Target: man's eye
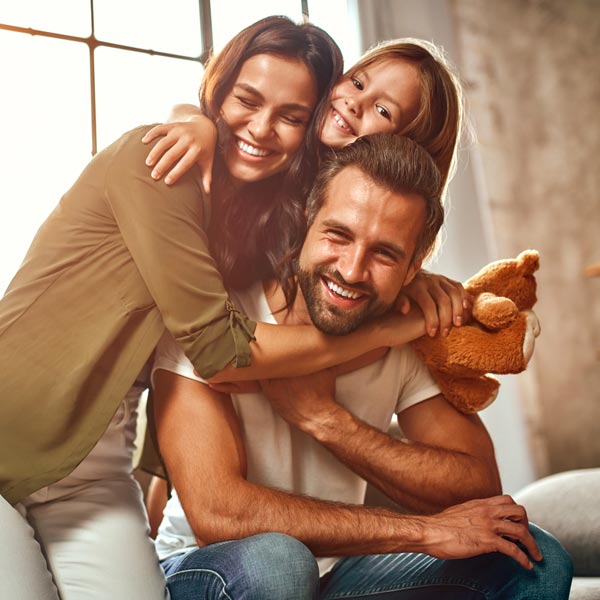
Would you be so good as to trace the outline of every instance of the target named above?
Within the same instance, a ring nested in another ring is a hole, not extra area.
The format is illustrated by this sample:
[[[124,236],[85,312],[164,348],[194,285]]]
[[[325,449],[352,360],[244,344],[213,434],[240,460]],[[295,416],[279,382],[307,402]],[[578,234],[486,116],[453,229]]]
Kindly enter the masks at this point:
[[[355,77],[352,77],[351,80],[355,88],[356,88],[359,90],[363,90],[363,85],[359,79]]]
[[[387,260],[396,262],[395,261],[397,260],[395,254],[385,249],[379,249],[375,251],[379,256]]]
[[[391,121],[391,116],[387,109],[381,105],[377,105],[376,108],[377,112],[386,119]]]

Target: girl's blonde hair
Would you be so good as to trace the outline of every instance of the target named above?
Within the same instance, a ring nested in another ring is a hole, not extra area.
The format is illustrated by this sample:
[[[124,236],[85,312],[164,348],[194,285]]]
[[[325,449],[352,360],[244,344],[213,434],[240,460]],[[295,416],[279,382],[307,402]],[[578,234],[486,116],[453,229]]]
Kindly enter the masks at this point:
[[[389,60],[405,60],[417,65],[420,75],[420,106],[416,117],[398,133],[415,141],[428,151],[434,160],[442,176],[444,193],[455,171],[458,142],[462,133],[464,112],[462,87],[454,70],[440,48],[431,42],[412,38],[403,38],[383,42],[368,50],[348,72],[345,76],[351,76],[374,63]]]

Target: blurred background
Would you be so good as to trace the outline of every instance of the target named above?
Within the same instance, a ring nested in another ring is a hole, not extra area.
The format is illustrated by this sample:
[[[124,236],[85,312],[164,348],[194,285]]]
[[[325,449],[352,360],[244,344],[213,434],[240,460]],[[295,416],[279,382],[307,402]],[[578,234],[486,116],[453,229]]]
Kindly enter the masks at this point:
[[[283,13],[298,21],[306,16],[329,32],[342,49],[347,66],[376,41],[407,36],[424,38],[442,46],[462,77],[475,137],[463,144],[458,173],[453,182],[445,245],[431,268],[457,279],[464,280],[492,260],[514,256],[527,247],[541,251],[537,313],[543,326],[530,367],[523,375],[503,378],[500,397],[482,415],[494,438],[505,490],[511,493],[541,476],[570,469],[600,466],[600,277],[589,277],[600,262],[600,75],[598,65],[600,45],[600,2],[594,0],[256,0],[19,0],[1,0],[0,13],[0,292],[8,285],[38,227],[95,152],[135,125],[165,120],[173,103],[197,102],[197,90],[208,50],[218,50],[237,30],[266,15]]]

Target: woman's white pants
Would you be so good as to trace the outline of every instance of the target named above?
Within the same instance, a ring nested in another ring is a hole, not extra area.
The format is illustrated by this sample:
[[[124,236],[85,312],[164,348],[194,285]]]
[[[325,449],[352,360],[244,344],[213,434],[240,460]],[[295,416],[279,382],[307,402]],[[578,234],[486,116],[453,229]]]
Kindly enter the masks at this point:
[[[72,478],[40,490],[14,508],[0,496],[0,598],[14,600],[161,600],[168,598],[165,579],[151,539],[141,490],[131,474],[122,474],[112,478],[73,482]]]

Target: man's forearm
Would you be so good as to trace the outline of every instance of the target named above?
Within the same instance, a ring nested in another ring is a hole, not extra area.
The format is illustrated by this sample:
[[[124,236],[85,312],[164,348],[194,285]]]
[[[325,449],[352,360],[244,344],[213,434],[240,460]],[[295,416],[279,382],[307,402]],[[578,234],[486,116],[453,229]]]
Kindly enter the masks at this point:
[[[417,518],[411,518],[383,509],[341,504],[299,495],[238,480],[236,484],[231,484],[212,509],[203,502],[187,509],[191,526],[201,545],[246,537],[260,533],[277,531],[292,536],[306,544],[316,556],[352,555],[389,552],[412,551],[422,548],[423,540],[422,522]]]
[[[382,509],[336,504],[284,492],[244,482],[227,489],[227,500],[221,502],[217,510],[207,514],[206,507],[199,513],[200,519],[194,523],[196,511],[187,509],[187,513],[200,545],[241,538],[264,532],[278,532],[287,534],[303,542],[317,556],[346,556],[379,553],[420,552],[444,559],[465,558],[491,552],[501,552],[515,559],[525,568],[533,567],[529,558],[540,560],[541,554],[529,532],[525,511],[508,496],[501,496],[468,502],[448,509],[440,514],[428,516],[406,516]],[[520,542],[527,551],[522,551],[515,542]]]
[[[397,503],[411,510],[422,513],[431,513],[470,499],[500,494],[500,484],[493,460],[486,460],[463,451],[395,438],[363,422],[338,404],[325,418],[308,425],[303,429],[334,454],[338,459]]]

